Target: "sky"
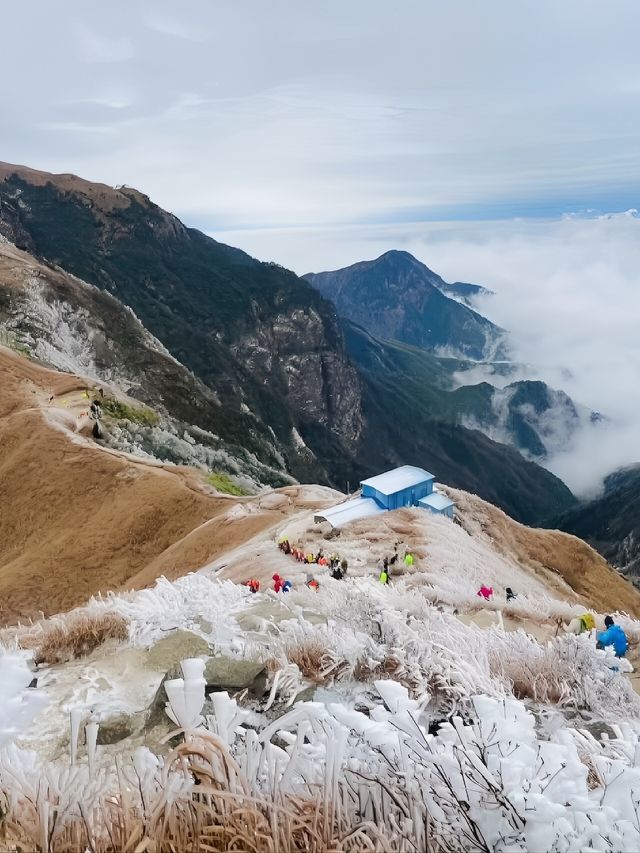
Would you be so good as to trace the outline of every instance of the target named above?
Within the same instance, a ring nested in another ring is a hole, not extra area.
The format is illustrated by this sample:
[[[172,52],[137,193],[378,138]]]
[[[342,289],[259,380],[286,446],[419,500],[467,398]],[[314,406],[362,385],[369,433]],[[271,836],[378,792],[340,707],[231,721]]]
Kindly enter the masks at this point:
[[[277,261],[299,272],[340,267],[392,248],[407,248],[447,278],[478,281],[499,291],[489,310],[509,328],[522,358],[537,358],[551,378],[557,365],[569,366],[579,400],[640,429],[639,357],[634,325],[640,321],[638,219],[618,214],[640,205],[640,55],[637,50],[640,10],[637,0],[447,0],[325,0],[321,3],[197,0],[146,3],[9,0],[3,4],[3,73],[0,83],[1,159],[50,171],[70,171],[92,180],[136,186],[186,222],[263,259]],[[610,452],[616,444],[632,462],[633,442],[603,441]]]

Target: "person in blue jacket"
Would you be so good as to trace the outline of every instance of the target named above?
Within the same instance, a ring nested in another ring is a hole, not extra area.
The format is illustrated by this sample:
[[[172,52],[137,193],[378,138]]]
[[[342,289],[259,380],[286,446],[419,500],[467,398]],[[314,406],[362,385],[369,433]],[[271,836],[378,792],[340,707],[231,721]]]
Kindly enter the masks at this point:
[[[619,625],[615,624],[611,616],[607,615],[605,618],[605,624],[606,630],[598,634],[597,639],[597,645],[601,648],[605,648],[609,646],[613,646],[616,657],[623,657],[626,653],[628,646],[628,642],[625,634],[623,630]]]

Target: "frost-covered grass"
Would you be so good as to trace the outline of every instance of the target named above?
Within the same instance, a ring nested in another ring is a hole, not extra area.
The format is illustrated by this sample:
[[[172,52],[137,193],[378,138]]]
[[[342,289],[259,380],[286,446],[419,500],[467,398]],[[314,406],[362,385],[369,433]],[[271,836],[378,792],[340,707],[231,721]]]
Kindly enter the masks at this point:
[[[584,609],[577,601],[551,597],[541,581],[479,539],[440,519],[426,518],[418,530],[416,518],[406,514],[391,520],[395,530],[380,525],[370,541],[362,530],[329,543],[350,559],[348,579],[337,582],[323,575],[318,593],[297,582],[291,594],[251,593],[204,571],[137,592],[99,596],[66,618],[115,616],[126,621],[130,642],[139,652],[177,628],[190,630],[207,640],[211,648],[238,657],[258,657],[269,666],[269,695],[262,699],[231,699],[220,692],[201,710],[204,682],[175,680],[167,690],[172,718],[188,728],[184,742],[164,756],[123,741],[114,761],[111,748],[95,747],[97,721],[104,718],[96,694],[76,715],[95,713],[83,737],[71,737],[74,765],[10,746],[0,750],[0,805],[7,813],[4,841],[8,847],[69,851],[128,849],[374,851],[443,853],[447,851],[636,850],[640,845],[640,700],[627,677],[628,663],[596,649],[593,637],[568,635],[553,624]],[[395,542],[414,546],[419,571],[396,577],[385,588],[366,572]],[[518,601],[480,602],[475,593],[478,578],[505,585],[518,578]],[[99,651],[72,673],[100,681]],[[596,742],[580,721],[606,725],[612,737]],[[640,636],[640,623],[622,614],[617,618],[632,639]],[[300,514],[290,525],[316,544],[308,520]],[[296,698],[309,684],[318,685],[314,702],[296,703]],[[543,641],[513,626],[540,627]],[[258,551],[279,553],[275,542],[261,541]],[[14,689],[17,708],[25,695],[23,678]],[[43,679],[55,696],[56,668]],[[33,735],[38,716],[24,739],[39,742]],[[13,632],[18,641],[34,625]]]
[[[97,614],[77,613],[64,617],[58,617],[46,620],[34,626],[31,632],[23,632],[20,637],[20,644],[22,648],[33,650],[34,661],[38,664],[58,664],[88,655],[109,640],[124,642],[128,637],[128,623],[121,615],[111,612]]]
[[[55,851],[185,850],[200,851],[383,851],[441,853],[448,851],[631,851],[640,847],[640,813],[639,726],[615,726],[613,739],[598,742],[586,732],[570,728],[559,728],[546,739],[537,731],[534,716],[516,699],[473,696],[466,719],[456,716],[429,734],[429,697],[415,701],[402,686],[389,680],[375,682],[376,702],[367,714],[340,703],[305,702],[260,728],[246,727],[250,715],[224,693],[214,694],[212,712],[164,757],[142,747],[114,762],[101,760],[95,722],[85,726],[86,751],[79,748],[77,719],[71,728],[71,761],[45,762],[32,753],[10,746],[0,752],[0,797],[4,810],[3,842],[9,848]],[[189,678],[185,662],[185,680],[176,682],[171,706],[183,695],[182,713],[200,722],[197,679]]]

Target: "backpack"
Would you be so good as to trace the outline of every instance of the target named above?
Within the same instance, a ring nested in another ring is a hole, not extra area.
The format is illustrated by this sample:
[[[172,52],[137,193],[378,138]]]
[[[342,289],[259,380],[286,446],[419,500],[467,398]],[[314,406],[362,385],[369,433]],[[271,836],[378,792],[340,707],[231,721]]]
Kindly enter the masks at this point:
[[[593,614],[589,613],[584,613],[580,618],[584,631],[592,631],[595,627],[595,620]]]

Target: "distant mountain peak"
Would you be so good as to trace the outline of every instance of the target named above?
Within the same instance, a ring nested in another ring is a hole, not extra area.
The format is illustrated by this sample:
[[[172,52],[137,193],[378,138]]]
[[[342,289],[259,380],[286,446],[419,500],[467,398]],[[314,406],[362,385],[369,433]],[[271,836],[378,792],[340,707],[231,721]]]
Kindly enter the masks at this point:
[[[505,358],[504,331],[471,308],[473,297],[488,292],[480,286],[463,283],[449,284],[406,250],[391,249],[372,261],[362,261],[339,270],[308,274],[303,276],[327,298],[333,301],[339,314],[384,339],[398,341],[449,355],[477,360]]]

